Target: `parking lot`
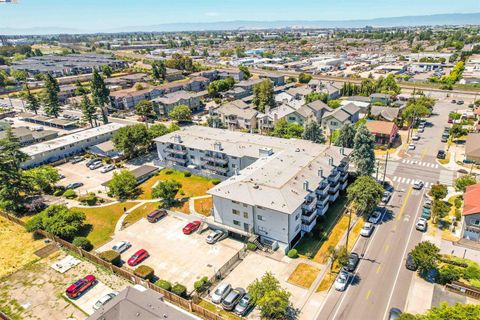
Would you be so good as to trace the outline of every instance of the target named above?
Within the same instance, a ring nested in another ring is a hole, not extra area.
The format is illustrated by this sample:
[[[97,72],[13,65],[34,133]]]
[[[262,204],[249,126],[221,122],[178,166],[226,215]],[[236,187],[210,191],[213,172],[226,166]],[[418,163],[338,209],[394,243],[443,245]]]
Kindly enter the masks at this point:
[[[90,288],[83,294],[79,297],[74,299],[70,299],[65,294],[64,296],[79,308],[89,315],[93,314],[95,310],[94,311],[93,307],[98,300],[106,295],[116,291],[113,290],[103,283],[99,281],[96,285]]]
[[[122,254],[122,260],[125,261],[139,249],[146,249],[151,255],[142,263],[153,268],[157,277],[167,280],[173,283],[177,282],[186,286],[189,291],[193,290],[193,282],[204,276],[211,276],[243,247],[243,243],[229,238],[212,245],[206,243],[205,239],[209,232],[205,232],[201,234],[195,232],[189,235],[183,235],[182,228],[189,222],[174,215],[170,215],[155,223],[149,223],[145,218],[139,221],[114,235],[113,240],[101,247],[98,251],[109,250],[116,243],[124,240],[130,242],[133,246]]]

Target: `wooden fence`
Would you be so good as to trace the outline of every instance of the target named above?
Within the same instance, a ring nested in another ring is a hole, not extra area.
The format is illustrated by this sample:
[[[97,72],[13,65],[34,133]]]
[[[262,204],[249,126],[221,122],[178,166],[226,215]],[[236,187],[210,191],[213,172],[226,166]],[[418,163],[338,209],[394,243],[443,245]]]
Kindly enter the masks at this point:
[[[454,281],[451,283],[446,285],[446,288],[451,291],[471,297],[480,300],[480,289],[475,287],[470,286],[458,281]]]
[[[183,298],[169,291],[163,289],[148,281],[134,275],[132,271],[118,267],[108,262],[103,260],[97,256],[80,248],[75,246],[69,242],[42,230],[37,230],[35,234],[42,236],[75,253],[95,264],[102,266],[118,276],[122,277],[132,283],[141,285],[162,294],[166,300],[184,309],[194,313],[203,318],[209,320],[224,320],[224,318],[194,303],[194,301]],[[13,222],[22,226],[24,226],[25,222],[13,216],[0,211],[0,215]],[[224,267],[223,272],[228,269],[226,265],[233,266],[233,258],[239,259],[240,255],[240,251],[222,267],[219,271]],[[0,319],[3,317],[0,313]]]

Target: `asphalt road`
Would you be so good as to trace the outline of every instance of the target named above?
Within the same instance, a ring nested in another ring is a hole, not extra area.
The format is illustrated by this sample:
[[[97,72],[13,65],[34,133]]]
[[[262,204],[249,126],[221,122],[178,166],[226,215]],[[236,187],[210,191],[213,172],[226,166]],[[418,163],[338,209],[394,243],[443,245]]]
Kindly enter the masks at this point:
[[[427,188],[415,191],[412,187],[414,179],[420,179],[428,186],[439,181],[451,184],[455,176],[454,172],[446,170],[435,161],[437,151],[445,147],[440,138],[444,128],[447,124],[448,113],[458,107],[449,103],[439,102],[435,107],[433,116],[428,120],[434,124],[426,128],[419,141],[415,142],[417,148],[409,152],[404,159],[387,163],[387,180],[391,181],[394,190],[392,198],[386,207],[386,212],[381,223],[377,225],[371,237],[365,238],[361,237],[352,250],[363,256],[355,275],[351,283],[345,292],[339,292],[332,288],[329,292],[322,308],[317,315],[317,319],[339,319],[380,320],[387,319],[390,308],[394,307],[404,310],[413,273],[405,268],[406,255],[420,241],[423,234],[415,229],[415,224],[421,213],[421,209]]]

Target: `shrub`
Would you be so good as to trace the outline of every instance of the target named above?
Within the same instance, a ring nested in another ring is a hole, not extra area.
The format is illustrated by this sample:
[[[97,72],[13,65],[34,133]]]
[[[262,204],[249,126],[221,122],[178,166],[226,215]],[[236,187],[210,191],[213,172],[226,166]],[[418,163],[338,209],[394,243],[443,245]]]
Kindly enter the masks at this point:
[[[156,285],[161,288],[168,291],[171,291],[172,287],[172,285],[169,281],[160,279],[155,282],[155,286]]]
[[[298,258],[298,251],[295,249],[290,249],[287,254],[288,257],[294,259]]]
[[[187,294],[187,290],[185,286],[177,283],[177,284],[174,285],[171,290],[172,292],[173,293],[181,297],[186,298]]]
[[[113,265],[120,266],[121,262],[121,256],[118,252],[111,250],[106,250],[108,251],[101,252],[99,255],[100,258],[104,260],[113,264]]]
[[[172,174],[173,172],[174,171],[170,169],[166,169],[168,170],[165,170],[165,174],[168,175]]]
[[[68,199],[73,199],[77,197],[77,195],[74,190],[70,189],[66,190],[63,194],[64,197]]]
[[[56,189],[53,193],[53,195],[58,197],[63,195],[64,194],[64,190],[62,189]]]
[[[438,271],[438,276],[437,281],[441,284],[445,284],[450,283],[454,281],[456,281],[461,278],[463,273],[461,269],[457,267],[451,265],[447,265],[443,267],[441,267]]]
[[[472,279],[480,280],[480,267],[479,267],[475,265],[470,265],[464,270],[464,274],[463,276],[464,278],[469,280]]]
[[[461,219],[462,213],[460,209],[456,208],[455,210],[455,214],[456,222],[461,221]]]
[[[215,178],[211,180],[211,181],[213,185],[218,185],[221,181],[221,179]]]
[[[75,237],[72,242],[72,244],[83,249],[87,251],[89,251],[93,249],[93,246],[90,241],[85,237],[81,237]]]
[[[187,171],[187,172],[184,173],[184,176],[187,177],[191,177],[192,175],[192,173]]]
[[[91,206],[95,205],[97,203],[98,199],[94,193],[91,193],[86,196],[82,197],[81,197],[77,200],[79,200],[81,204]]]
[[[197,292],[201,292],[207,289],[211,284],[207,276],[205,276],[200,279],[194,282],[194,288]]]
[[[135,275],[143,279],[149,280],[153,278],[154,272],[153,268],[150,267],[145,265],[141,265],[135,269],[134,272]]]
[[[249,242],[246,244],[246,248],[249,250],[254,251],[258,249],[256,248],[258,248],[256,244],[251,242]]]

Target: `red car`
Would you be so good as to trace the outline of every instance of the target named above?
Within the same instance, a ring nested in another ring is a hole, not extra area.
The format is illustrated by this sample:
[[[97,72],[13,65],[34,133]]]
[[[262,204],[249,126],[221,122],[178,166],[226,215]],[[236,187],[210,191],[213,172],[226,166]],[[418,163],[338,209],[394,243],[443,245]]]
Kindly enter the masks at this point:
[[[149,257],[149,253],[144,249],[140,249],[133,255],[128,259],[127,263],[131,266],[135,266],[140,263],[144,260]]]
[[[195,231],[200,227],[201,223],[202,222],[197,220],[192,222],[191,222],[186,225],[182,230],[184,234],[190,234]]]
[[[66,295],[70,298],[74,298],[78,297],[83,294],[86,290],[97,283],[95,276],[91,275],[87,275],[87,276],[77,281],[68,287],[66,291]]]

